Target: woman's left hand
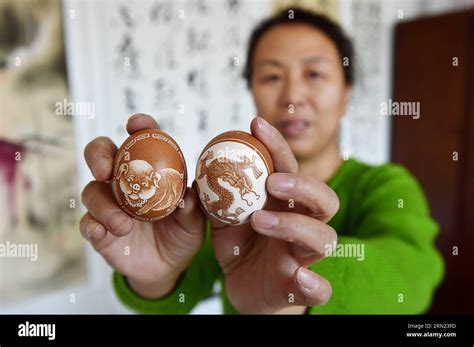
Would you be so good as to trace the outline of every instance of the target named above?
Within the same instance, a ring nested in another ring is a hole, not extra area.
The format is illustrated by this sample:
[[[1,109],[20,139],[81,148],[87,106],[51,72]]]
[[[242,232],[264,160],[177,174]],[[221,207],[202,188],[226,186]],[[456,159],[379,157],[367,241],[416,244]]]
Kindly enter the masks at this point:
[[[332,293],[331,285],[326,279],[308,269],[310,265],[324,257],[328,247],[334,247],[337,240],[337,235],[334,229],[325,223],[335,215],[339,207],[339,201],[335,192],[322,182],[310,177],[299,174],[297,162],[287,142],[279,132],[262,118],[255,118],[251,124],[251,130],[254,136],[264,143],[272,156],[276,172],[269,176],[267,183],[267,189],[270,194],[269,203],[264,211],[257,211],[251,217],[251,222],[245,225],[229,226],[212,219],[212,241],[217,259],[225,275],[225,284],[228,297],[233,306],[241,313],[305,313],[306,307],[324,304],[328,301]]]

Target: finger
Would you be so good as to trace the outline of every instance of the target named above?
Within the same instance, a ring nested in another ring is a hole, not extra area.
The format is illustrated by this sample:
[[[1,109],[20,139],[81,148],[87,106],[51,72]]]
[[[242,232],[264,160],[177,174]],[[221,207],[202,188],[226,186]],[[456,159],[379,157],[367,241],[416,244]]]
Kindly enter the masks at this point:
[[[96,180],[100,181],[104,181],[109,180],[112,173],[114,157],[117,151],[117,147],[109,138],[105,137],[98,137],[87,144],[84,150],[84,156],[87,164]]]
[[[139,130],[146,129],[159,129],[159,126],[156,120],[151,116],[146,114],[141,113],[137,113],[133,115],[128,119],[128,120],[126,128],[128,133],[131,134]]]
[[[260,210],[253,213],[251,217],[251,226],[258,233],[266,236],[273,237],[298,245],[309,252],[313,252],[318,260],[330,253],[337,241],[337,234],[332,227],[316,219],[300,214],[288,212],[277,212]]]
[[[285,172],[296,173],[298,170],[298,164],[294,155],[289,145],[280,132],[261,117],[255,117],[251,123],[251,132],[256,137],[265,145],[271,154],[274,166],[276,172]]]
[[[302,204],[312,212],[314,217],[324,222],[329,221],[337,212],[339,208],[339,200],[336,193],[326,184],[314,178],[297,174],[285,173],[273,173],[268,178],[266,185],[268,192],[273,196],[281,200],[288,201],[291,199],[295,202]]]
[[[84,189],[82,193],[82,201],[83,203],[95,220],[104,225],[106,229],[116,236],[123,236],[129,233],[133,228],[134,220],[121,210],[113,198],[110,184],[95,181],[91,181]]]
[[[80,230],[83,237],[90,242],[94,249],[98,251],[102,248],[107,246],[114,238],[114,236],[107,232],[106,228],[100,223],[88,212],[83,215],[80,221]]]
[[[197,236],[201,237],[203,233],[205,220],[201,211],[198,206],[197,196],[195,192],[192,188],[187,188],[183,201],[180,204],[176,211],[173,215],[176,221],[181,228],[186,231],[193,236]]]
[[[332,288],[329,282],[323,277],[304,267],[299,267],[294,273],[292,282],[288,286],[286,296],[288,303],[297,306],[305,306],[309,307],[314,306],[323,305],[328,302],[332,294]]]

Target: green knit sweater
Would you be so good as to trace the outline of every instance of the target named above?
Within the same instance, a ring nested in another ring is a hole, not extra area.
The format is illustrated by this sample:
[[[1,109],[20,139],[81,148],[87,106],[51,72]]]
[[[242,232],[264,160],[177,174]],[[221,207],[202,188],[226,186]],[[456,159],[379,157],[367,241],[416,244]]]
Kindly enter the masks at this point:
[[[308,311],[313,314],[422,313],[428,309],[435,289],[442,279],[444,270],[442,258],[433,243],[439,229],[438,225],[430,216],[428,204],[416,179],[405,169],[399,165],[389,164],[378,166],[370,166],[349,158],[327,184],[339,195],[340,209],[329,223],[338,233],[338,244],[332,255],[312,265],[311,269],[329,280],[333,289],[332,297],[326,305],[313,307]],[[141,313],[174,314],[189,313],[198,302],[210,295],[216,279],[221,282],[221,295],[225,313],[238,313],[227,299],[223,274],[215,258],[211,244],[209,223],[205,242],[181,278],[173,292],[163,298],[156,300],[142,298],[131,290],[123,276],[115,271],[113,275],[114,288],[121,301],[134,310]]]

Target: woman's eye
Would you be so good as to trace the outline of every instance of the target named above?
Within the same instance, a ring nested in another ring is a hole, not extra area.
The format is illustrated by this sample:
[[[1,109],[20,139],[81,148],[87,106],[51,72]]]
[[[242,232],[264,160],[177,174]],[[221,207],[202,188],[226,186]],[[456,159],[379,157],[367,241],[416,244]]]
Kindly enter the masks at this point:
[[[269,75],[264,78],[265,83],[266,82],[274,82],[279,80],[280,78],[280,76],[276,75]]]
[[[312,71],[308,73],[308,77],[313,78],[311,79],[316,79],[322,76],[321,75],[320,73],[315,71]]]
[[[142,186],[148,188],[149,186],[148,182],[144,181],[143,183],[142,181]]]

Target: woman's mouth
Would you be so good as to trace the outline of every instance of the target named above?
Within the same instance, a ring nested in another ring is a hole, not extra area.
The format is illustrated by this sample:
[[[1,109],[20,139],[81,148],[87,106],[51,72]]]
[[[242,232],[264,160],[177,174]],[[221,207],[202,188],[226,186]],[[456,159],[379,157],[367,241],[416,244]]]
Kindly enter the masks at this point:
[[[310,122],[307,121],[302,119],[289,119],[284,121],[279,124],[279,128],[282,134],[289,137],[302,135],[310,125]]]

